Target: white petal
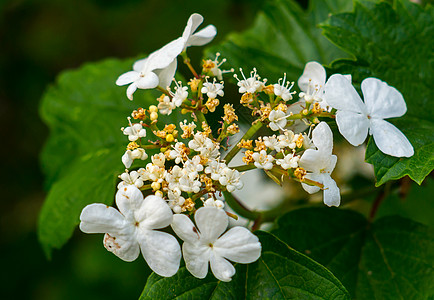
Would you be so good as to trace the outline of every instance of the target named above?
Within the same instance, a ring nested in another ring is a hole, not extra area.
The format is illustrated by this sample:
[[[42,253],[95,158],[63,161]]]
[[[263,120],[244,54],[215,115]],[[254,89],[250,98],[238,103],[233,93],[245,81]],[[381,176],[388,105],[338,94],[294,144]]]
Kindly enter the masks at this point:
[[[142,58],[144,59],[137,60],[133,65],[133,70],[137,72],[141,72],[144,68],[148,59],[149,58]]]
[[[337,161],[337,156],[335,155],[331,155],[330,158],[329,163],[327,167],[325,169],[326,172],[331,173],[334,169],[336,165]]]
[[[332,153],[333,145],[333,135],[331,130],[328,124],[324,122],[320,122],[315,128],[312,133],[312,137],[314,144],[320,151],[331,154]]]
[[[153,72],[147,72],[144,77],[140,77],[140,79],[135,82],[137,88],[144,89],[149,89],[157,87],[159,83],[159,79],[157,75]]]
[[[183,241],[188,242],[195,244],[199,241],[199,234],[196,228],[190,218],[185,215],[181,214],[176,214],[173,216],[173,220],[171,226],[174,231]]]
[[[299,85],[301,91],[306,92],[308,88],[309,83],[311,83],[311,85],[316,86],[314,85],[324,86],[324,85],[326,81],[326,72],[323,66],[317,62],[313,61],[312,62],[308,62],[305,67],[302,75],[298,80],[298,87]]]
[[[124,154],[121,159],[126,168],[130,168],[133,162],[133,160],[131,156],[131,150],[127,150]]]
[[[142,205],[143,201],[143,194],[138,188],[133,185],[130,185],[118,190],[115,197],[116,203],[119,210],[125,217],[128,221],[134,220],[134,212],[139,209]]]
[[[134,83],[132,83],[132,84],[128,86],[126,93],[129,100],[133,100],[133,95],[134,93],[137,89],[137,85]]]
[[[148,72],[158,69],[162,69],[167,67],[182,51],[184,47],[185,40],[181,37],[169,43],[160,49],[152,53],[148,56],[148,60],[145,65],[143,72],[147,73]]]
[[[303,183],[302,182],[302,186],[304,190],[310,194],[316,193],[316,192],[320,191],[320,188],[318,186],[310,185]],[[322,183],[322,174],[310,173],[309,173],[305,175],[305,178],[321,183]]]
[[[231,281],[231,277],[235,274],[235,269],[231,263],[225,259],[217,255],[211,255],[210,259],[210,263],[211,269],[213,273],[216,278],[222,281],[227,282]]]
[[[261,245],[257,237],[253,234],[246,228],[237,226],[232,228],[218,239],[214,244],[214,250],[217,254],[230,260],[235,262],[242,263],[251,263],[255,261],[260,257],[261,251]]]
[[[124,230],[127,227],[124,216],[117,210],[104,204],[99,203],[95,203],[86,206],[82,211],[80,217],[80,230],[86,233],[109,233],[113,235],[118,234]]]
[[[103,242],[106,249],[114,254],[123,260],[129,262],[134,261],[138,257],[140,252],[139,245],[133,234],[127,235],[117,235],[113,236],[108,234],[105,234]]]
[[[340,190],[337,186],[335,181],[327,174],[323,174],[324,194],[323,200],[324,202],[327,206],[336,206],[336,207],[340,205]]]
[[[210,258],[211,252],[211,248],[207,246],[203,245],[193,244],[185,242],[182,247],[183,256],[185,261],[187,270],[194,276],[198,278],[205,278],[208,272],[208,265]]]
[[[119,76],[117,80],[116,81],[116,85],[120,86],[124,85],[129,84],[135,81],[139,78],[139,73],[135,71],[129,71]]]
[[[187,22],[187,24],[183,32],[182,37],[186,42],[188,41],[190,37],[193,33],[200,25],[203,21],[203,17],[200,14],[194,13],[189,18]]]
[[[366,108],[363,102],[355,89],[345,76],[338,74],[334,74],[329,78],[324,87],[324,92],[323,99],[332,107],[339,110],[350,111],[358,113],[362,113],[366,112]]]
[[[368,113],[372,117],[384,119],[394,117],[399,117],[405,114],[407,110],[405,101],[401,93],[395,88],[390,86],[386,83],[376,78],[368,78],[362,81],[361,87],[364,97],[364,101],[366,105]]]
[[[166,202],[160,196],[150,195],[145,198],[142,203],[141,207],[135,211],[135,220],[140,222],[140,226],[149,229],[158,229],[163,228],[168,226],[172,223],[173,215],[172,211]]]
[[[216,27],[212,25],[209,25],[193,35],[189,38],[187,42],[186,47],[193,46],[201,46],[211,42],[217,33]]]
[[[336,122],[338,126],[339,131],[342,135],[348,142],[354,146],[357,146],[363,143],[367,137],[369,125],[370,125],[369,120],[365,115],[348,111],[342,111],[338,110],[336,114]]]
[[[177,66],[177,61],[175,58],[172,63],[167,66],[166,68],[157,70],[155,72],[157,75],[159,79],[159,86],[165,89],[167,89],[167,87],[171,85],[171,82],[176,72]]]
[[[195,218],[196,224],[200,232],[201,240],[205,243],[214,243],[219,236],[225,231],[228,225],[228,217],[224,211],[217,208],[211,207],[200,207],[195,214]]]
[[[140,245],[141,250],[145,260],[151,269],[160,276],[169,277],[174,275],[178,271],[181,257],[181,250],[178,242],[175,237],[167,233],[151,230],[149,231],[140,231],[137,236],[137,239]]]
[[[299,161],[299,166],[303,168],[308,171],[319,173],[321,169],[321,165],[318,163],[323,160],[323,156],[321,152],[317,150],[311,149],[307,149],[303,154]]]
[[[400,130],[390,123],[386,121],[380,119],[376,119],[372,118],[371,121],[370,133],[373,135],[375,143],[380,150],[384,153],[392,156],[399,157],[411,157],[414,153],[413,147],[404,134]]]

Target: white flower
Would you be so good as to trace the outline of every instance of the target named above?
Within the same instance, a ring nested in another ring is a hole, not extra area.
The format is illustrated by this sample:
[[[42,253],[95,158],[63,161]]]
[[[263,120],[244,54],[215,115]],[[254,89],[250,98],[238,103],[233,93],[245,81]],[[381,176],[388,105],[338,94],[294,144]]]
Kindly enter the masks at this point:
[[[174,89],[175,89],[175,93],[173,93],[169,88],[169,92],[172,97],[173,97],[172,100],[173,104],[177,107],[180,107],[184,100],[186,100],[188,96],[188,87],[186,86],[183,87],[181,81],[178,82],[174,80],[176,85]]]
[[[154,230],[164,228],[171,224],[173,217],[172,211],[164,200],[157,196],[149,196],[144,199],[142,193],[134,186],[131,185],[119,190],[116,195],[116,203],[119,211],[104,204],[97,203],[86,206],[82,211],[80,218],[80,230],[86,233],[105,233],[104,240],[104,246],[124,261],[134,261],[139,255],[140,250],[149,267],[156,273],[161,276],[169,277],[174,275],[178,270],[181,256],[180,247],[175,237],[167,233]]]
[[[223,97],[224,95],[223,87],[224,88],[223,82],[219,83],[216,83],[216,79],[214,77],[213,83],[208,82],[207,80],[207,78],[205,83],[203,83],[203,87],[202,87],[201,91],[203,94],[207,94],[208,98],[213,99],[214,99],[218,96],[216,95]]]
[[[167,193],[169,199],[168,203],[171,208],[172,208],[173,212],[177,214],[182,212],[182,208],[181,207],[185,202],[185,198],[181,196],[181,190],[178,188],[174,188],[176,189],[169,189]]]
[[[326,81],[326,72],[322,65],[314,61],[307,63],[304,69],[302,76],[298,80],[298,85],[302,91],[299,95],[304,101],[310,103],[315,101],[320,103],[322,100],[323,88]]]
[[[280,129],[281,131],[286,125],[287,121],[285,112],[284,112],[280,110],[272,110],[269,115],[269,119],[270,121],[269,126],[271,130],[276,131]]]
[[[129,185],[133,185],[137,187],[137,188],[141,188],[143,185],[144,184],[142,179],[141,178],[139,173],[135,171],[128,173],[128,171],[125,172],[118,176],[122,181],[118,184],[117,188],[120,189],[121,189]]]
[[[200,190],[201,185],[202,185],[197,176],[192,177],[191,174],[184,174],[179,180],[179,188],[183,191],[189,193],[198,193]]]
[[[281,147],[281,143],[279,143],[278,138],[277,140],[276,135],[272,135],[274,136],[265,136],[263,137],[263,141],[266,147],[270,149],[271,150],[275,150],[278,152],[280,152]]]
[[[291,100],[293,98],[292,95],[296,92],[290,92],[290,91],[294,84],[294,82],[290,83],[289,80],[287,83],[286,80],[286,73],[284,73],[284,77],[283,79],[281,78],[279,79],[277,84],[274,84],[274,94],[279,97],[280,97],[285,101]]]
[[[125,128],[121,128],[122,132],[123,130],[124,135],[128,135],[128,139],[131,141],[135,141],[140,138],[142,137],[146,137],[146,131],[143,127],[142,122],[133,124],[131,122],[131,118],[129,117],[127,118],[130,126]]]
[[[133,94],[137,88],[144,89],[151,89],[160,86],[164,88],[169,85],[176,71],[177,63],[176,58],[182,51],[186,41],[181,37],[169,43],[160,49],[150,54],[147,58],[136,61],[133,66],[133,71],[130,71],[123,74],[117,79],[116,84],[119,86],[130,84],[127,90],[127,97],[131,100],[133,100]]]
[[[205,208],[206,207],[214,207],[219,209],[223,209],[224,207],[224,202],[220,200],[216,200],[212,198],[209,198],[203,202]]]
[[[223,74],[225,73],[229,73],[234,72],[234,70],[233,68],[229,70],[221,70],[220,67],[222,64],[226,62],[226,58],[223,58],[220,62],[218,61],[219,57],[221,54],[217,52],[216,55],[215,59],[211,62],[215,65],[210,70],[211,74],[219,80],[223,80]]]
[[[176,108],[176,106],[174,102],[167,96],[165,96],[161,99],[160,97],[158,107],[159,114],[160,113],[164,115],[169,115],[173,112],[171,111]]]
[[[276,160],[276,164],[280,165],[283,169],[296,168],[298,167],[298,163],[300,159],[300,157],[296,155],[290,154],[287,155],[283,157],[285,158],[282,159],[278,159]]]
[[[143,148],[137,148],[133,150],[126,150],[126,151],[122,157],[121,159],[126,168],[130,168],[134,160],[137,159],[146,160],[148,157],[148,155]]]
[[[257,71],[255,67],[251,73],[250,72],[250,77],[246,78],[241,68],[240,67],[240,71],[243,77],[243,80],[239,80],[237,74],[234,74],[234,78],[236,78],[238,82],[237,84],[239,87],[239,93],[243,94],[247,92],[252,94],[258,91],[261,91],[266,81],[265,79],[263,83],[260,79],[259,75],[257,75]]]
[[[220,162],[217,160],[212,160],[208,162],[207,166],[204,171],[205,171],[206,174],[210,174],[211,179],[215,180],[219,180],[219,179],[222,175],[223,170],[228,167],[227,166],[225,163]]]
[[[238,170],[232,169],[231,169],[227,167],[221,171],[219,179],[220,184],[225,185],[228,192],[232,192],[236,189],[239,189],[238,190],[243,188],[243,183],[240,179],[240,174]]]
[[[151,158],[152,163],[157,166],[163,168],[165,167],[165,157],[164,153],[160,153],[153,155]]]
[[[293,131],[289,130],[285,130],[284,132],[285,133],[278,136],[277,137],[279,148],[275,147],[276,151],[280,151],[280,148],[285,148],[287,147],[291,149],[295,149],[296,147],[296,139]]]
[[[336,155],[332,155],[333,143],[333,134],[327,123],[321,121],[315,128],[312,133],[313,141],[314,144],[318,150],[308,149],[304,152],[299,162],[299,166],[309,172],[305,176],[305,178],[318,182],[324,185],[324,196],[323,200],[326,205],[331,206],[339,206],[340,202],[340,191],[335,182],[330,175],[334,169],[337,161]],[[321,189],[317,186],[313,186],[302,183],[303,188],[310,194],[318,192]]]
[[[209,25],[204,28],[198,32],[194,33],[194,32],[199,26],[203,22],[203,18],[200,14],[194,13],[189,18],[186,26],[183,32],[182,37],[184,41],[184,47],[182,51],[185,51],[187,47],[192,46],[201,46],[206,44],[210,42],[215,36],[217,32],[215,26]]]
[[[186,267],[192,275],[198,278],[205,278],[208,272],[208,264],[210,264],[211,270],[217,279],[228,282],[235,273],[235,268],[228,260],[239,263],[245,264],[254,262],[260,257],[261,251],[261,245],[257,237],[246,228],[237,226],[224,233],[228,225],[228,218],[226,214],[223,210],[211,207],[201,207],[195,214],[196,228],[190,219],[185,215],[178,214],[173,217],[172,227],[175,232],[184,242],[182,249]]]
[[[324,99],[324,87],[326,83],[326,71],[322,65],[317,62],[313,61],[307,63],[305,67],[302,75],[298,81],[298,85],[302,91],[299,95],[302,102],[306,102],[310,103],[316,101],[314,102],[319,102],[321,107],[326,110],[330,111],[331,109],[328,103]],[[343,75],[347,79],[351,84],[351,75]]]
[[[178,164],[182,161],[187,157],[187,155],[185,151],[185,147],[184,143],[180,142],[176,142],[175,146],[173,146],[173,150],[170,150],[169,155],[170,159],[175,159],[175,163]]]
[[[335,74],[330,77],[325,87],[325,99],[330,105],[338,110],[336,114],[336,121],[340,132],[352,145],[357,146],[363,143],[368,134],[372,135],[377,146],[383,153],[397,157],[410,157],[414,154],[414,150],[411,144],[403,133],[392,124],[383,120],[387,118],[399,117],[405,114],[407,110],[405,100],[400,92],[386,83],[376,78],[368,78],[362,81],[361,87],[364,97],[364,103],[355,89],[345,77],[339,74]]]
[[[254,165],[258,168],[262,169],[269,170],[273,168],[273,163],[272,163],[274,160],[273,156],[269,155],[266,154],[268,153],[264,150],[261,150],[258,154],[258,152],[254,152],[252,155],[253,159],[255,160]]]

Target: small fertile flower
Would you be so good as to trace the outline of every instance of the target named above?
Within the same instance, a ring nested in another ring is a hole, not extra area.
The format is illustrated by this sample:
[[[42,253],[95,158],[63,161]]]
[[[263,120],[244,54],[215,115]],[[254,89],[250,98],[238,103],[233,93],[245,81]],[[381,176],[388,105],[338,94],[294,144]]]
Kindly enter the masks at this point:
[[[280,165],[283,169],[296,168],[298,167],[298,163],[300,159],[300,157],[292,154],[285,155],[283,159],[278,159],[276,160],[276,164]]]
[[[175,215],[171,226],[175,232],[184,242],[182,249],[187,270],[194,276],[198,278],[205,278],[208,272],[208,265],[210,265],[212,272],[217,279],[228,282],[235,273],[235,268],[228,260],[239,263],[247,264],[255,261],[260,257],[261,251],[261,245],[257,237],[244,227],[236,226],[224,233],[228,225],[228,218],[226,214],[223,210],[212,207],[202,207],[197,210],[194,216],[197,228],[186,215]]]
[[[207,79],[205,83],[204,82],[201,91],[203,94],[207,94],[208,98],[213,99],[214,99],[218,96],[223,97],[224,95],[223,87],[224,88],[223,82],[219,83],[217,83],[215,77],[212,83],[207,81]]]
[[[287,122],[286,116],[285,112],[284,112],[280,110],[272,110],[269,115],[268,118],[270,122],[269,125],[270,129],[274,131],[281,130],[286,126]]]
[[[133,124],[131,123],[131,119],[132,118],[128,117],[128,121],[130,126],[125,128],[121,128],[122,132],[123,130],[124,135],[128,135],[128,139],[133,142],[142,137],[146,137],[146,131],[143,127],[142,123],[137,123]]]
[[[171,42],[160,49],[150,54],[147,58],[136,61],[133,66],[133,71],[130,71],[123,74],[117,79],[116,84],[119,86],[130,84],[126,91],[128,99],[133,100],[133,93],[138,89],[151,89],[160,86],[164,88],[170,83],[176,71],[177,63],[176,58],[182,51],[185,43],[182,37]]]
[[[268,153],[264,150],[261,150],[258,154],[258,152],[253,153],[252,158],[253,156],[254,162],[255,160],[254,165],[258,168],[262,169],[269,170],[273,168],[273,163],[274,159],[273,156],[269,155],[266,154]]]
[[[259,91],[261,91],[264,86],[264,82],[259,80],[261,79],[260,78],[258,74],[257,76],[257,71],[255,67],[251,73],[250,72],[250,77],[246,78],[241,68],[240,67],[240,71],[243,77],[243,80],[239,80],[237,75],[235,74],[234,73],[234,78],[236,78],[238,82],[237,84],[239,87],[239,93],[244,94],[244,93],[248,93],[253,94]]]
[[[188,87],[186,86],[182,86],[182,82],[180,81],[178,82],[174,80],[175,82],[175,92],[172,92],[169,88],[169,92],[172,97],[172,101],[173,103],[176,107],[180,107],[184,100],[186,100],[188,96]]]
[[[145,160],[148,158],[148,154],[146,153],[145,149],[141,148],[137,148],[133,150],[126,150],[126,152],[124,154],[121,159],[126,168],[130,168],[132,164],[135,159]]]
[[[302,75],[298,81],[298,85],[302,92],[298,95],[306,102],[311,103],[315,101],[318,102],[322,101],[323,88],[325,84],[326,80],[326,72],[320,63],[314,62],[308,62],[306,65]]]
[[[167,227],[171,224],[173,217],[172,211],[164,200],[157,196],[149,196],[144,198],[140,190],[132,184],[119,190],[116,195],[116,203],[119,211],[112,207],[99,203],[90,204],[83,209],[80,218],[80,230],[86,233],[105,233],[104,240],[104,245],[106,249],[125,261],[134,261],[139,255],[140,251],[150,268],[156,273],[161,276],[169,277],[174,275],[178,271],[181,255],[180,247],[175,237],[167,233],[155,230]]]
[[[169,115],[173,112],[171,111],[176,108],[176,106],[174,102],[166,95],[162,95],[158,100],[159,101],[158,108],[159,112],[164,115]]]
[[[386,83],[376,78],[368,78],[362,81],[361,87],[364,97],[364,102],[360,97],[355,89],[347,79],[342,75],[336,74],[331,76],[326,85],[324,97],[329,105],[337,109],[336,118],[337,125],[340,132],[352,145],[357,146],[363,143],[368,134],[372,135],[377,146],[383,153],[397,157],[410,157],[414,154],[414,150],[411,144],[403,133],[392,124],[384,120],[385,118],[399,117],[405,114],[407,110],[405,100],[400,92]]]
[[[291,88],[294,86],[294,82],[290,83],[289,80],[287,83],[286,80],[286,73],[284,73],[284,78],[279,79],[278,83],[273,85],[274,89],[273,90],[275,95],[282,98],[285,101],[291,100],[293,98],[292,95],[296,92],[290,92]]]
[[[129,185],[133,185],[137,187],[137,188],[141,188],[143,185],[144,184],[139,173],[135,171],[128,173],[128,171],[125,172],[118,176],[122,181],[118,184],[117,188],[120,189],[121,189]]]
[[[237,189],[239,190],[243,188],[243,183],[240,179],[240,174],[238,170],[232,169],[227,167],[223,169],[222,169],[220,174],[219,181],[223,186],[225,186],[228,192],[232,192],[236,190]]]
[[[224,202],[220,200],[216,200],[212,198],[206,199],[208,200],[203,201],[204,207],[214,207],[219,209],[223,209],[224,207]]]
[[[219,60],[220,53],[216,53],[216,56],[214,60],[208,60],[204,61],[203,67],[203,71],[206,72],[210,73],[219,80],[223,80],[223,74],[226,73],[234,72],[233,68],[229,70],[221,70],[220,67],[222,64],[226,62],[226,58],[224,58],[219,62],[218,58]]]
[[[204,28],[198,32],[194,33],[203,21],[203,17],[200,14],[194,13],[189,18],[186,26],[183,32],[182,37],[184,41],[184,47],[182,51],[185,51],[187,47],[192,46],[201,46],[211,42],[217,33],[215,26],[209,25]]]
[[[335,167],[337,160],[336,155],[332,155],[333,145],[333,135],[331,129],[325,122],[320,122],[312,132],[313,142],[317,150],[311,149],[307,149],[303,154],[299,161],[299,166],[309,172],[303,177],[323,184],[324,196],[323,200],[326,205],[331,206],[339,206],[340,202],[340,191],[335,182],[330,176]],[[318,192],[321,189],[317,186],[313,186],[303,183],[302,184],[303,188],[310,194]]]

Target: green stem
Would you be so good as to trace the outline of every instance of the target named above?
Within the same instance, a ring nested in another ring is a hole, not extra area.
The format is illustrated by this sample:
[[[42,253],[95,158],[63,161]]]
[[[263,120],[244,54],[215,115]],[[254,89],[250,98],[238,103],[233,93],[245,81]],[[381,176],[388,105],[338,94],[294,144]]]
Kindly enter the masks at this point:
[[[234,146],[230,151],[223,159],[227,165],[240,150],[241,149],[237,146],[239,142],[243,139],[245,140],[249,140],[263,125],[263,123],[262,122],[258,122],[253,125],[250,128],[243,136]]]
[[[231,169],[235,169],[239,171],[240,172],[246,171],[254,169],[256,169],[256,166],[253,164],[248,164],[250,165],[245,165],[233,167],[231,167]]]
[[[187,55],[186,51],[183,51],[181,54],[182,58],[183,56],[184,62],[190,70],[194,76],[195,78],[199,79],[200,77],[197,73],[192,65],[191,65],[189,57]]]
[[[260,212],[252,211],[246,207],[237,199],[230,193],[226,191],[223,192],[223,193],[226,203],[239,215],[245,218],[252,220],[256,220],[262,214],[258,213]]]

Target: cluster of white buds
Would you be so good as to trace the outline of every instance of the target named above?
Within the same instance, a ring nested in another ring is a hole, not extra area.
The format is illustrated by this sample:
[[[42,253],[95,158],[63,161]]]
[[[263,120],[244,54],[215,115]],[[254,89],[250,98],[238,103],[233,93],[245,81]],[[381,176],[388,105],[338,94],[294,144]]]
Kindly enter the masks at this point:
[[[230,281],[236,270],[227,260],[239,263],[252,263],[260,257],[261,245],[257,237],[244,227],[233,227],[226,232],[229,217],[237,217],[224,209],[231,204],[219,199],[222,193],[230,193],[243,188],[242,174],[251,169],[261,169],[276,182],[288,177],[298,181],[309,194],[322,190],[324,203],[329,206],[340,206],[340,191],[331,175],[338,159],[333,153],[333,134],[328,124],[319,118],[335,118],[340,132],[353,145],[361,144],[369,133],[373,135],[377,146],[386,154],[397,156],[412,156],[413,148],[404,135],[395,127],[382,119],[404,115],[406,103],[399,92],[378,79],[368,78],[362,82],[363,102],[351,84],[351,79],[345,75],[335,74],[326,81],[326,70],[317,62],[309,62],[298,82],[301,92],[297,101],[293,101],[294,82],[287,81],[286,74],[274,84],[267,85],[267,79],[261,79],[255,67],[247,79],[241,68],[242,80],[235,74],[241,96],[240,104],[250,109],[255,119],[250,128],[237,143],[229,146],[229,137],[240,131],[237,114],[233,105],[226,102],[220,128],[212,129],[207,122],[206,114],[215,110],[224,94],[223,74],[229,72],[219,69],[226,59],[219,60],[219,52],[214,59],[204,60],[201,73],[197,73],[191,64],[186,52],[187,47],[203,45],[214,39],[217,30],[211,25],[194,33],[203,20],[202,16],[194,13],[189,19],[182,36],[134,64],[133,70],[121,75],[115,84],[122,85],[128,84],[127,97],[131,100],[136,89],[156,88],[164,93],[148,109],[138,108],[128,118],[128,127],[120,129],[129,139],[122,161],[127,170],[119,176],[120,180],[115,198],[118,210],[102,204],[90,204],[82,210],[80,229],[88,233],[105,233],[104,246],[126,262],[138,258],[140,251],[152,270],[162,276],[172,276],[178,271],[182,249],[174,236],[158,230],[170,226],[184,243],[182,252],[187,269],[197,278],[204,278],[208,272],[208,264],[218,280]],[[173,80],[179,54],[194,76],[187,84]],[[177,110],[188,117],[177,125],[159,121],[159,114],[168,115]],[[243,166],[229,167],[230,160],[244,148]],[[255,136],[260,128],[268,126],[272,135]],[[175,87],[171,91],[170,82],[175,82]],[[153,151],[149,161],[147,152]],[[134,170],[129,170],[136,159]],[[133,124],[131,117],[138,121]]]

